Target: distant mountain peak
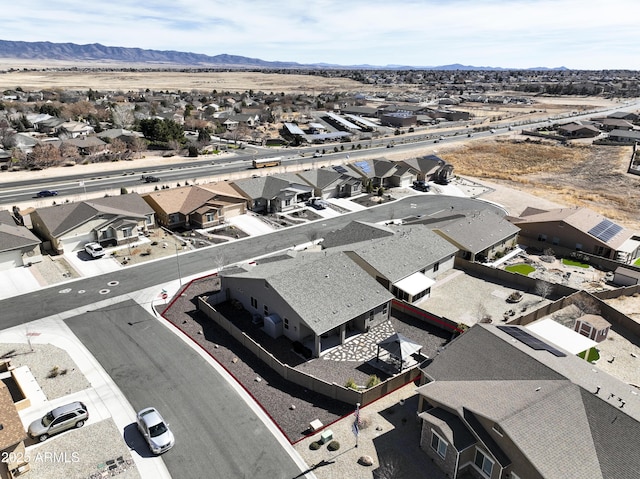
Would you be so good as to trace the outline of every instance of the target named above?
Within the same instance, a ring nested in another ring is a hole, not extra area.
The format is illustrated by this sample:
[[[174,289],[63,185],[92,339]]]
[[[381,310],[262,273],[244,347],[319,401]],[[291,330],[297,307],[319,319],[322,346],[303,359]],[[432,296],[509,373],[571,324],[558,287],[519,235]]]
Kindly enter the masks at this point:
[[[365,65],[340,65],[323,63],[305,64],[282,61],[265,61],[260,59],[228,54],[221,54],[213,56],[188,52],[152,50],[148,49],[106,46],[98,43],[81,45],[72,43],[54,43],[47,41],[31,42],[0,40],[0,58],[32,60],[48,60],[94,62],[117,62],[121,63],[175,66],[210,68],[220,67],[239,68],[314,68],[400,70],[514,70],[500,67],[479,67],[456,64],[440,66],[427,66],[389,65],[385,66]],[[538,67],[530,70],[565,70],[565,67],[555,68]]]

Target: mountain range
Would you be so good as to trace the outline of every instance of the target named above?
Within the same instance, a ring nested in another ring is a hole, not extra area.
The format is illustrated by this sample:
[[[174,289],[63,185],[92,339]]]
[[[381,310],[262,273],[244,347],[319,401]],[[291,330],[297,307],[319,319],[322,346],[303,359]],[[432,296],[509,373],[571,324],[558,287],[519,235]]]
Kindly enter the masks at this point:
[[[194,68],[237,68],[286,69],[302,68],[319,69],[378,69],[401,70],[413,69],[424,70],[506,70],[500,67],[481,67],[456,64],[436,66],[419,66],[397,65],[376,66],[372,65],[340,65],[321,63],[309,64],[281,61],[267,61],[255,58],[224,54],[212,56],[190,52],[168,51],[134,48],[106,46],[97,43],[82,45],[71,43],[33,42],[0,40],[0,58],[31,60],[51,60],[93,63],[115,62],[158,67],[180,66]],[[563,67],[557,68],[535,67],[530,70],[549,70],[566,69]]]

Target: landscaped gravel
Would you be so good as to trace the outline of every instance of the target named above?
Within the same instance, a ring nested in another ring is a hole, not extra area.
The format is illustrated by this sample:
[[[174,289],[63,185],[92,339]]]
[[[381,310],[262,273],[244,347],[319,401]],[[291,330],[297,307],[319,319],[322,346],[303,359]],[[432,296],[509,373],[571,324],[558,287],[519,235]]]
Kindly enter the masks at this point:
[[[51,438],[44,442],[38,444],[27,452],[30,462],[31,469],[28,475],[29,479],[52,479],[56,478],[75,479],[90,479],[115,476],[121,479],[139,479],[140,475],[132,460],[129,450],[122,438],[122,434],[110,418]]]
[[[0,345],[0,354],[2,358],[11,360],[11,364],[16,367],[28,366],[31,372],[47,399],[51,400],[89,388],[90,384],[66,351],[50,344],[31,344],[13,343],[9,344],[5,343]]]
[[[309,422],[318,418],[325,426],[354,411],[355,406],[331,399],[284,380],[215,323],[197,311],[197,297],[209,295],[218,288],[217,277],[192,282],[179,298],[162,315],[193,339],[226,369],[253,397],[268,414],[292,443],[303,439],[308,433]],[[266,343],[272,339],[263,334],[259,341],[270,351],[280,348],[274,355],[287,364],[297,367],[328,382],[344,385],[348,379],[354,378],[357,384],[364,384],[373,371],[361,362],[343,361],[325,361],[321,359],[306,361],[291,353],[291,345],[286,341]],[[421,330],[414,328],[410,331],[411,321],[405,322],[392,321],[396,330],[424,345],[423,355],[434,355],[438,347],[444,343],[450,335],[434,328]],[[237,321],[247,321],[251,328],[251,318],[241,319],[246,312],[227,310],[223,313]],[[422,336],[416,337],[419,332]]]

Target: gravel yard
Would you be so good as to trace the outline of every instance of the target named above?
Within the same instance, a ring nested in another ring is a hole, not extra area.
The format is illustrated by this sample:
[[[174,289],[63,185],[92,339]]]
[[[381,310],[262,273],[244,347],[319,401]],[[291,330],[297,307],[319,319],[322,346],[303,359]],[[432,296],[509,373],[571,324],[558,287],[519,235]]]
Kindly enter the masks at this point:
[[[246,350],[220,327],[197,311],[195,298],[200,295],[208,295],[217,288],[215,278],[191,283],[183,297],[179,297],[163,315],[192,338],[236,378],[270,416],[292,444],[306,436],[309,422],[317,418],[325,425],[330,424],[353,411],[355,405],[344,404],[285,381],[251,353]],[[290,342],[284,339],[274,340],[263,333],[258,334],[258,328],[251,324],[251,316],[241,319],[242,312],[218,305],[219,310],[235,321],[245,321],[245,330],[254,329],[250,334],[282,361],[326,381],[344,385],[348,379],[354,379],[357,384],[365,384],[370,375],[375,374],[384,379],[383,373],[362,362],[344,361],[328,361],[321,358],[307,361],[293,353]],[[450,335],[435,328],[421,328],[409,318],[396,318],[391,320],[394,330],[423,345],[422,355],[435,355],[437,348],[450,339]]]

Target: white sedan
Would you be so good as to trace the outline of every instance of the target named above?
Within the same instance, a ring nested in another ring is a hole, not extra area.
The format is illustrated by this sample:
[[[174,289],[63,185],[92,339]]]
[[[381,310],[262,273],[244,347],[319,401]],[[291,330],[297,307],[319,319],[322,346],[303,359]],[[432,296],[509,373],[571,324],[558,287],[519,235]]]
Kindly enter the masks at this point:
[[[85,246],[85,250],[88,254],[94,258],[99,258],[105,255],[105,251],[103,247],[99,244],[95,242],[91,242],[93,243],[87,243]]]
[[[159,412],[154,407],[149,407],[142,410],[137,413],[137,426],[140,432],[147,442],[152,453],[157,454],[161,454],[172,448],[175,442],[173,434]]]

